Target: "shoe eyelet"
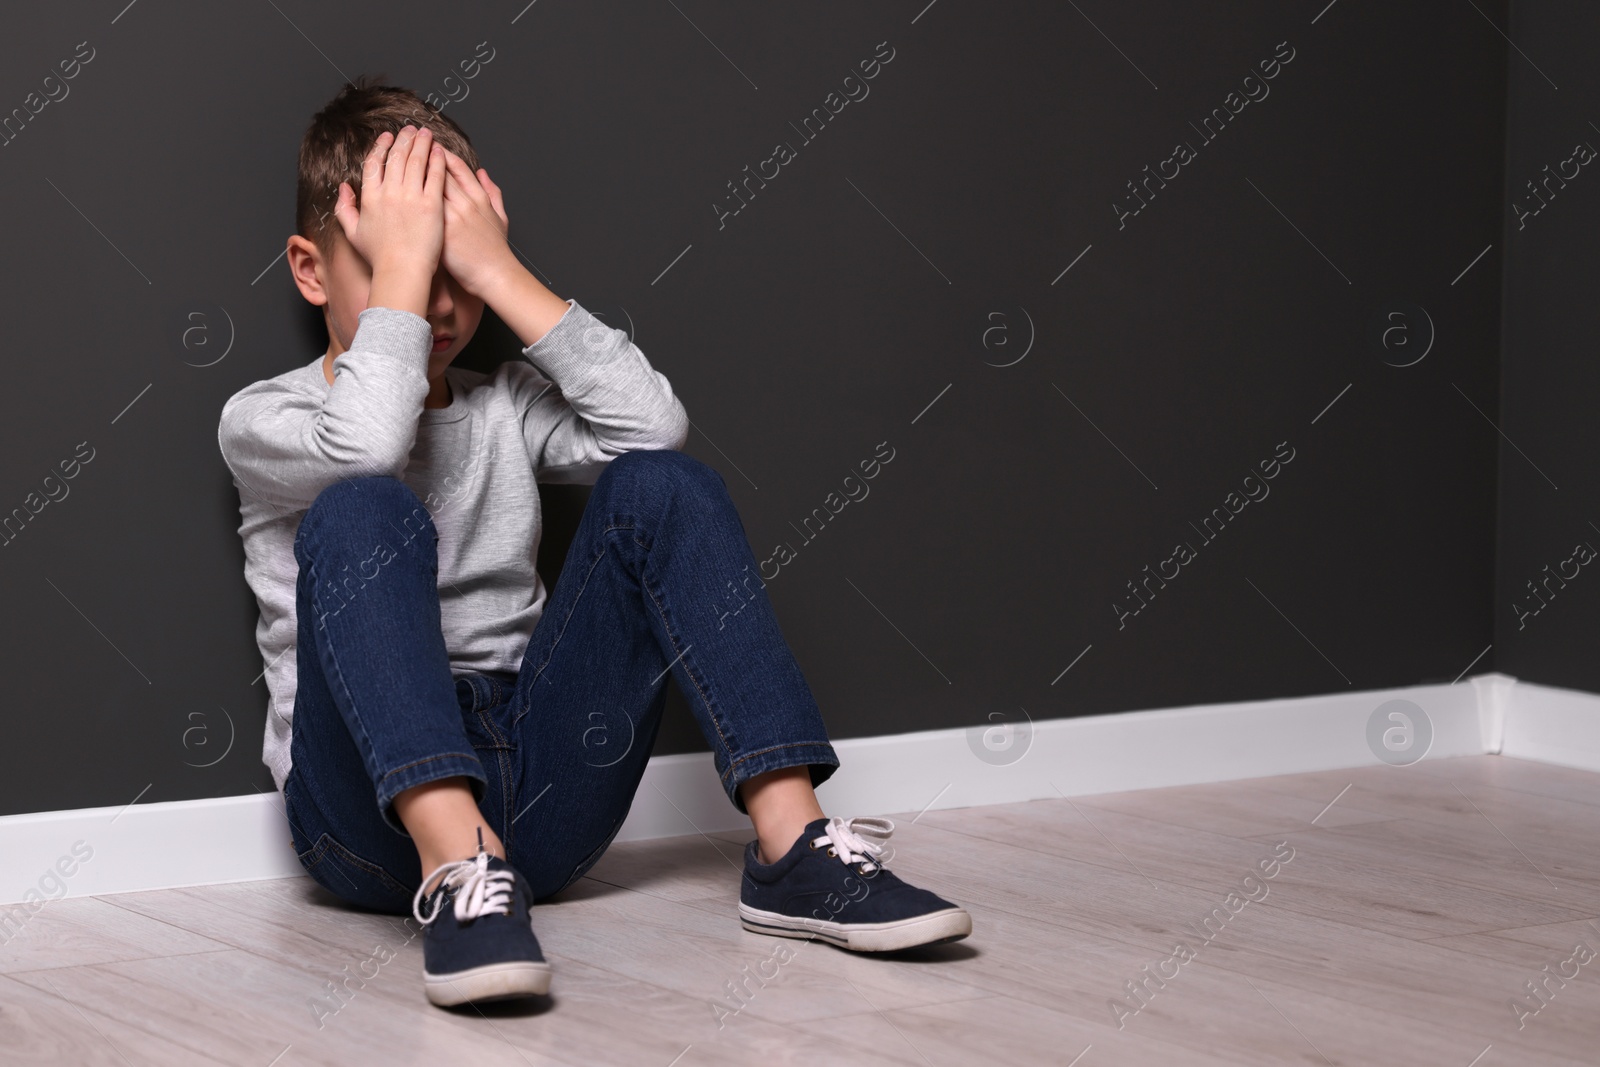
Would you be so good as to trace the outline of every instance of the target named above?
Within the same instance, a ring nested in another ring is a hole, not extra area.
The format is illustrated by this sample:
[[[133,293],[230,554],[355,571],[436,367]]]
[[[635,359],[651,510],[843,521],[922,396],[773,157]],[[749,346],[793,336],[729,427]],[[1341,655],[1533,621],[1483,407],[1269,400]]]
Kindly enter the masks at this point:
[[[837,853],[835,848],[830,847],[827,852],[828,857],[837,857]]]
[[[814,851],[818,849],[818,845],[815,841],[809,842],[809,848]]]

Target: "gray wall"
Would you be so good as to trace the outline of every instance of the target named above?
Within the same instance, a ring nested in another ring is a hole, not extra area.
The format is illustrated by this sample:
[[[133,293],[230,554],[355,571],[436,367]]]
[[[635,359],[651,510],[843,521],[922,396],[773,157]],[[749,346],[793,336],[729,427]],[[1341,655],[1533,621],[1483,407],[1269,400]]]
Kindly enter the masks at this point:
[[[696,427],[685,448],[725,474],[759,559],[787,541],[796,555],[766,587],[836,738],[988,724],[990,715],[1035,719],[1453,680],[1495,639],[1494,587],[1498,399],[1507,43],[1505,3],[1340,3],[934,4],[534,3],[215,4],[113,0],[7,13],[2,108],[63,88],[0,149],[8,228],[9,417],[0,423],[2,508],[21,506],[83,441],[94,453],[0,552],[0,586],[8,609],[0,813],[229,795],[271,786],[258,757],[265,704],[232,486],[215,441],[225,398],[322,352],[326,338],[277,257],[292,226],[295,149],[307,120],[343,81],[366,71],[456,100],[450,104],[507,194],[514,239],[554,291],[634,324],[636,341],[684,399]],[[795,529],[883,441],[895,459],[812,541]],[[810,142],[794,129],[877,50],[894,56]],[[727,187],[783,141],[795,154],[736,216]],[[540,562],[553,579],[584,492],[560,489]],[[462,363],[481,369],[517,354],[503,326],[488,323]],[[660,751],[700,748],[676,693]],[[1554,28],[1552,53],[1580,96],[1581,53]],[[94,57],[64,84],[42,81],[85,40]],[[1571,141],[1582,100],[1563,101],[1571,113],[1529,161]],[[445,82],[483,41],[495,57],[468,82]],[[1562,477],[1582,478],[1581,453],[1539,447]],[[1559,226],[1581,227],[1583,190],[1566,195]],[[1176,576],[1134,599],[1146,567]],[[1568,521],[1543,530],[1552,550],[1572,539]]]
[[[1594,398],[1600,393],[1595,337],[1600,318],[1594,251],[1595,234],[1600,231],[1600,158],[1588,155],[1600,146],[1599,80],[1593,63],[1593,44],[1600,39],[1600,10],[1574,0],[1517,3],[1511,33],[1526,56],[1513,56],[1510,79],[1505,250],[1507,257],[1503,343],[1503,427],[1507,440],[1500,452],[1499,552],[1495,604],[1497,666],[1521,679],[1600,692],[1600,576],[1600,487]]]

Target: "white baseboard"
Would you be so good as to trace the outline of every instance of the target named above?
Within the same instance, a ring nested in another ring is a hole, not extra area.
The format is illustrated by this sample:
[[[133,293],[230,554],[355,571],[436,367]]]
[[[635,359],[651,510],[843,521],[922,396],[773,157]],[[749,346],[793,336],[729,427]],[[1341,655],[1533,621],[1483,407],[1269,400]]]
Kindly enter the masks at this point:
[[[949,729],[835,742],[842,767],[818,792],[826,811],[846,816],[962,807],[1230,780],[1378,764],[1367,742],[1367,722],[1378,705],[1399,698],[1424,710],[1434,734],[1427,758],[1496,753],[1600,771],[1600,696],[1522,683],[1502,674],[1486,674],[1464,683],[1116,713],[1043,721],[1015,728],[1006,751],[1007,764],[988,762],[977,754],[967,729]],[[278,793],[0,817],[0,904],[301,875],[285,826]],[[708,752],[652,758],[618,841],[749,827],[720,789]]]
[[[1585,770],[1600,772],[1600,695],[1562,688],[1518,682],[1515,686],[1514,714],[1507,716],[1502,755]]]

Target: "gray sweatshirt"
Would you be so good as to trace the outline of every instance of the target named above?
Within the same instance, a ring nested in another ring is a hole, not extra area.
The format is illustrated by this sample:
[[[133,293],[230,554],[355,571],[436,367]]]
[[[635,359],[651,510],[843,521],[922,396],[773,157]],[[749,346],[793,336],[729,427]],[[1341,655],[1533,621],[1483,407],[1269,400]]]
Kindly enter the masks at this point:
[[[296,689],[296,562],[292,546],[300,520],[319,492],[336,481],[368,475],[396,475],[417,494],[438,529],[438,588],[443,632],[453,674],[487,670],[516,671],[548,595],[534,564],[542,527],[537,483],[593,484],[610,460],[627,451],[682,448],[689,426],[685,407],[624,331],[606,325],[572,300],[560,321],[516,360],[503,363],[488,375],[451,366],[444,371],[452,396],[447,408],[424,408],[431,329],[424,317],[380,306],[362,310],[350,349],[335,358],[331,387],[322,371],[322,358],[239,390],[223,407],[217,440],[240,494],[246,579],[261,610],[256,630],[270,700],[262,756],[280,790],[290,768],[290,739]]]

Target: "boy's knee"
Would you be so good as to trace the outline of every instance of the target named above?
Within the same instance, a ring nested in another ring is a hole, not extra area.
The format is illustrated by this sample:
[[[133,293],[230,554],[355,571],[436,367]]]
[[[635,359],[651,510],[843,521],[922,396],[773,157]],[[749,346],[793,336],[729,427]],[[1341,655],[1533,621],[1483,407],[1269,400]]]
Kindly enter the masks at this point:
[[[408,538],[432,526],[431,515],[412,489],[399,479],[391,476],[369,476],[342,480],[327,486],[317,496],[301,521],[301,529],[319,528],[332,521],[343,527],[354,527],[359,533],[374,529],[401,532]]]
[[[635,478],[670,491],[696,491],[726,494],[726,485],[719,471],[702,461],[680,450],[663,449],[630,451],[612,460],[601,477],[614,474],[614,478]]]

